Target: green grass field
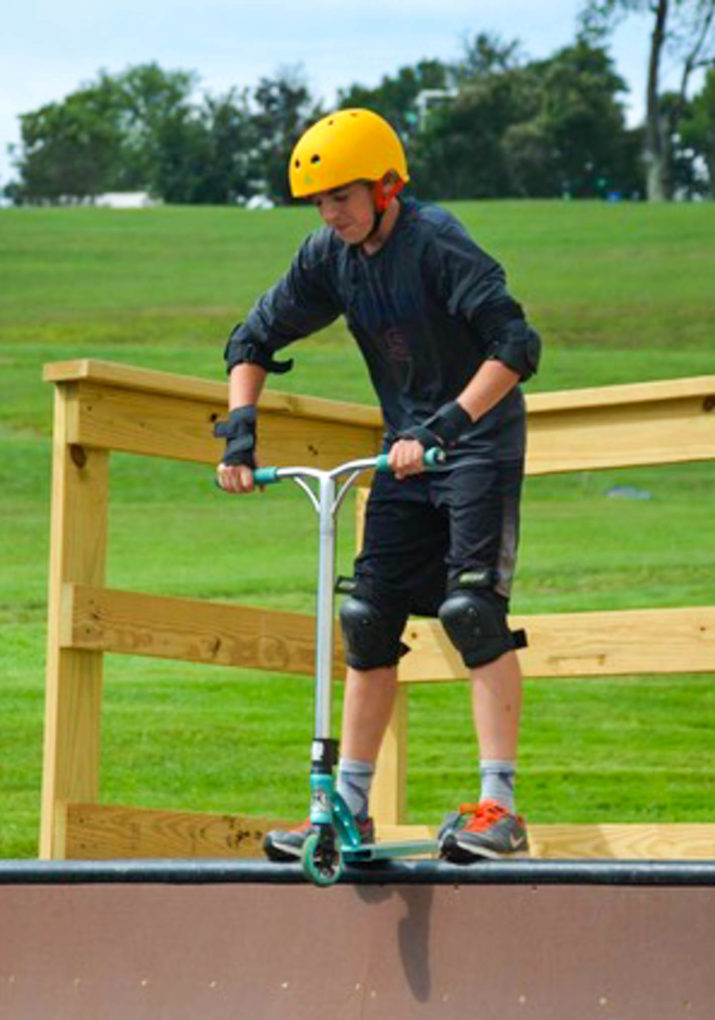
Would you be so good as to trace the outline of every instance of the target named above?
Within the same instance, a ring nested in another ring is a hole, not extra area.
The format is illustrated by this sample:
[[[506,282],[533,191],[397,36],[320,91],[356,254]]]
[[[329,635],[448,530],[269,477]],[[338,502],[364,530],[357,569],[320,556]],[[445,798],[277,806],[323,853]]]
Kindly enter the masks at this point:
[[[0,465],[2,530],[0,534],[0,680],[5,708],[0,721],[0,856],[33,856],[36,852],[42,741],[52,388],[40,382],[44,362],[92,356],[215,379],[223,378],[221,352],[228,330],[286,264],[316,215],[306,208],[254,213],[230,209],[164,208],[138,212],[21,209],[0,211]],[[715,205],[666,206],[498,202],[453,206],[480,244],[505,262],[513,290],[546,340],[543,367],[529,392],[706,374],[714,372]],[[304,815],[312,706],[310,681],[146,659],[107,656],[101,799],[168,808]],[[526,686],[519,806],[531,821],[712,821],[715,814],[715,698],[711,677],[681,676],[529,682]],[[715,590],[712,463],[527,480],[515,612],[534,612],[713,604]],[[108,584],[118,587],[312,611],[315,523],[301,493],[282,489],[236,503],[214,492],[206,468],[116,455],[112,463]],[[420,687],[410,693],[410,819],[436,821],[461,799],[471,798],[476,757],[464,684]],[[298,345],[295,372],[270,380],[277,389],[372,403],[368,379],[342,323]],[[650,491],[653,498],[636,502],[607,498],[614,484]],[[353,539],[346,506],[340,545],[341,572],[348,572]]]

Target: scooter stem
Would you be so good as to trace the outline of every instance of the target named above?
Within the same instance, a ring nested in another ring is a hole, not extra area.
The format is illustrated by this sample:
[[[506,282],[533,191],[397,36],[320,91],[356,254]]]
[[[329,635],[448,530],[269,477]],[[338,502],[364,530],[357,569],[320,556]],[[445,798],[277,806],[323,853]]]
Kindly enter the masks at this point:
[[[331,727],[332,673],[334,646],[334,591],[336,524],[333,508],[336,491],[335,479],[324,473],[319,480],[319,530],[318,577],[316,611],[316,687],[314,736],[319,739],[330,738]]]

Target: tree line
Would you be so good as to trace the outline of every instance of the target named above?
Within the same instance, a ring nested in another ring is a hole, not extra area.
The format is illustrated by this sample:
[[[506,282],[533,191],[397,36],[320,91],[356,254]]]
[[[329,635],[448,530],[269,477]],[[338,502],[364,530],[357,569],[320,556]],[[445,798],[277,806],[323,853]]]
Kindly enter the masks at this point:
[[[452,63],[428,59],[385,76],[374,89],[355,84],[338,91],[338,107],[367,106],[384,115],[399,131],[406,145],[412,180],[418,194],[427,199],[530,197],[595,197],[664,198],[712,195],[715,188],[715,67],[711,34],[715,0],[590,0],[583,5],[576,39],[544,60],[528,60],[517,43],[482,34],[466,43],[461,57]],[[168,71],[151,62],[114,74],[104,72],[62,100],[21,116],[21,144],[13,155],[18,178],[4,190],[16,204],[87,200],[106,191],[145,190],[167,203],[226,204],[263,194],[280,203],[289,201],[286,168],[293,145],[307,125],[326,112],[310,91],[300,69],[284,69],[254,86],[196,98],[197,78],[193,71]],[[622,103],[626,88],[608,52],[609,34],[620,17],[647,6],[653,15],[646,124],[627,128]],[[680,90],[666,93],[658,89],[658,64],[667,49],[682,56]],[[702,90],[690,98],[687,93],[692,74],[700,66],[707,68]]]

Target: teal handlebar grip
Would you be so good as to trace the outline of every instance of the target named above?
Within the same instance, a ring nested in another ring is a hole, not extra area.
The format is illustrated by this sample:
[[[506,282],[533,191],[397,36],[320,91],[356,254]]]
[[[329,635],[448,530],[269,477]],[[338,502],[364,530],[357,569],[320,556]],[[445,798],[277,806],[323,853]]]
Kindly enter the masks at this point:
[[[277,467],[264,467],[254,470],[253,475],[254,483],[259,486],[262,486],[279,482],[278,469]]]
[[[445,462],[446,458],[446,453],[441,447],[432,447],[426,451],[423,458],[423,462],[426,467],[433,467]]]
[[[438,447],[433,447],[425,451],[423,458],[423,464],[426,469],[435,467],[443,463],[446,459],[446,455],[444,450]],[[378,472],[388,472],[391,470],[389,464],[389,454],[380,454],[376,459],[376,463],[375,467]]]

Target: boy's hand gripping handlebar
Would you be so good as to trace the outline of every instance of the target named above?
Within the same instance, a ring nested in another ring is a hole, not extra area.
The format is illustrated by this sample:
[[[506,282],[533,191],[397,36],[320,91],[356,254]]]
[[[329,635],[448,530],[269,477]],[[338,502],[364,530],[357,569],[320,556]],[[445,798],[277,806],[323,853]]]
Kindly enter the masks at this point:
[[[367,458],[363,460],[344,464],[335,469],[335,473],[342,473],[354,468],[360,470],[372,468],[379,472],[390,472],[389,454],[385,453],[372,458]],[[276,467],[260,467],[253,472],[254,483],[258,486],[263,486],[279,482],[283,471],[292,469],[283,469]],[[423,464],[426,470],[438,468],[443,464],[446,458],[445,451],[438,447],[434,447],[424,452]]]

